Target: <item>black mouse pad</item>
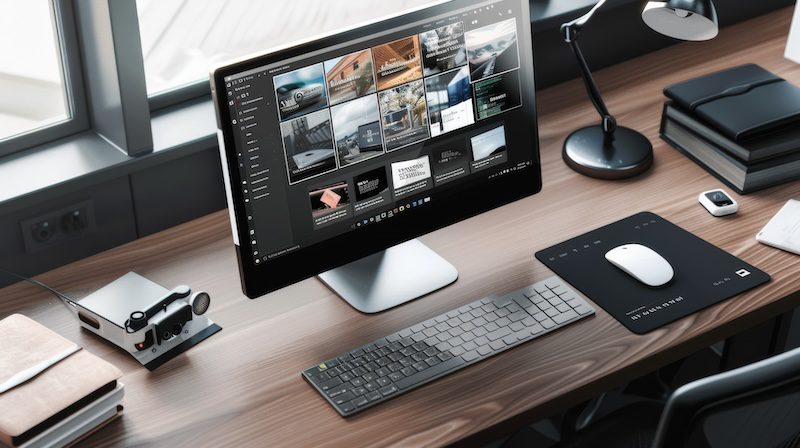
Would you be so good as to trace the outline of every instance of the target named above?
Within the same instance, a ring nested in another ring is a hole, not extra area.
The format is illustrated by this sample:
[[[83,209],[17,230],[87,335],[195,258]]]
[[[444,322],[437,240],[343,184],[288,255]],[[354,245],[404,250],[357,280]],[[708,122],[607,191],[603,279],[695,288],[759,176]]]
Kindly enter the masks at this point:
[[[536,253],[536,258],[610,314],[630,330],[638,334],[645,333],[769,281],[769,275],[653,213],[642,212]],[[660,288],[652,288],[640,282],[606,260],[604,255],[613,248],[628,243],[637,243],[650,247],[666,259],[673,266],[674,276],[670,282]]]

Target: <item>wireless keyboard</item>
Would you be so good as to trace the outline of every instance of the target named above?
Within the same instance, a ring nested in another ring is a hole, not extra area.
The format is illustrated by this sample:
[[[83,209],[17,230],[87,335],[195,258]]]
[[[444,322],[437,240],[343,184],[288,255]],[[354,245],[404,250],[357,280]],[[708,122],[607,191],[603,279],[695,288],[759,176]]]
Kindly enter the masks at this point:
[[[594,314],[594,309],[559,278],[554,276],[517,291],[504,295],[483,298],[384,337],[305,370],[301,375],[343,416],[349,416],[450,373]]]

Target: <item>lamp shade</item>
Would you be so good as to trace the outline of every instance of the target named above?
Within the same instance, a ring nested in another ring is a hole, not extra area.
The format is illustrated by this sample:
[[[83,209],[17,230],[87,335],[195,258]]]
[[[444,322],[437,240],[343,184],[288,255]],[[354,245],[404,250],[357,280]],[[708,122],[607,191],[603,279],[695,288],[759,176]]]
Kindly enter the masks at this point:
[[[713,39],[718,33],[718,20],[715,8],[711,0],[668,0],[664,1],[648,1],[642,12],[642,19],[650,28],[659,33],[677,39],[691,41],[701,41]]]

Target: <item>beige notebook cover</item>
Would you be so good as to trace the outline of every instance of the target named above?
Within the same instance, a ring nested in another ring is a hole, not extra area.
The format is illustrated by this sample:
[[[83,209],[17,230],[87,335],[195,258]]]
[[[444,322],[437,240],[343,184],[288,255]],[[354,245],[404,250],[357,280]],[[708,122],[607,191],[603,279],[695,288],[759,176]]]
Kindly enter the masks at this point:
[[[32,429],[101,389],[115,383],[123,375],[119,369],[85,350],[80,350],[46,370],[26,383],[0,394],[0,441],[11,446],[24,442],[27,437],[22,437]],[[0,384],[17,373],[41,362],[75,344],[25,316],[14,314],[0,321]]]

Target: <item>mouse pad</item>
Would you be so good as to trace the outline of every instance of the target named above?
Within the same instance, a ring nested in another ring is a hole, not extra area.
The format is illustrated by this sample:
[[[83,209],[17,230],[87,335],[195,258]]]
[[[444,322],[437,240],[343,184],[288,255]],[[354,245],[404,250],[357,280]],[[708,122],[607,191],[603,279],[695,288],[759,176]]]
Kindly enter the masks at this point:
[[[643,334],[769,281],[769,275],[653,213],[642,212],[538,252],[536,258],[610,314],[635,334]],[[674,278],[663,287],[653,288],[645,285],[604,259],[607,251],[626,243],[638,243],[652,248],[673,266]]]

